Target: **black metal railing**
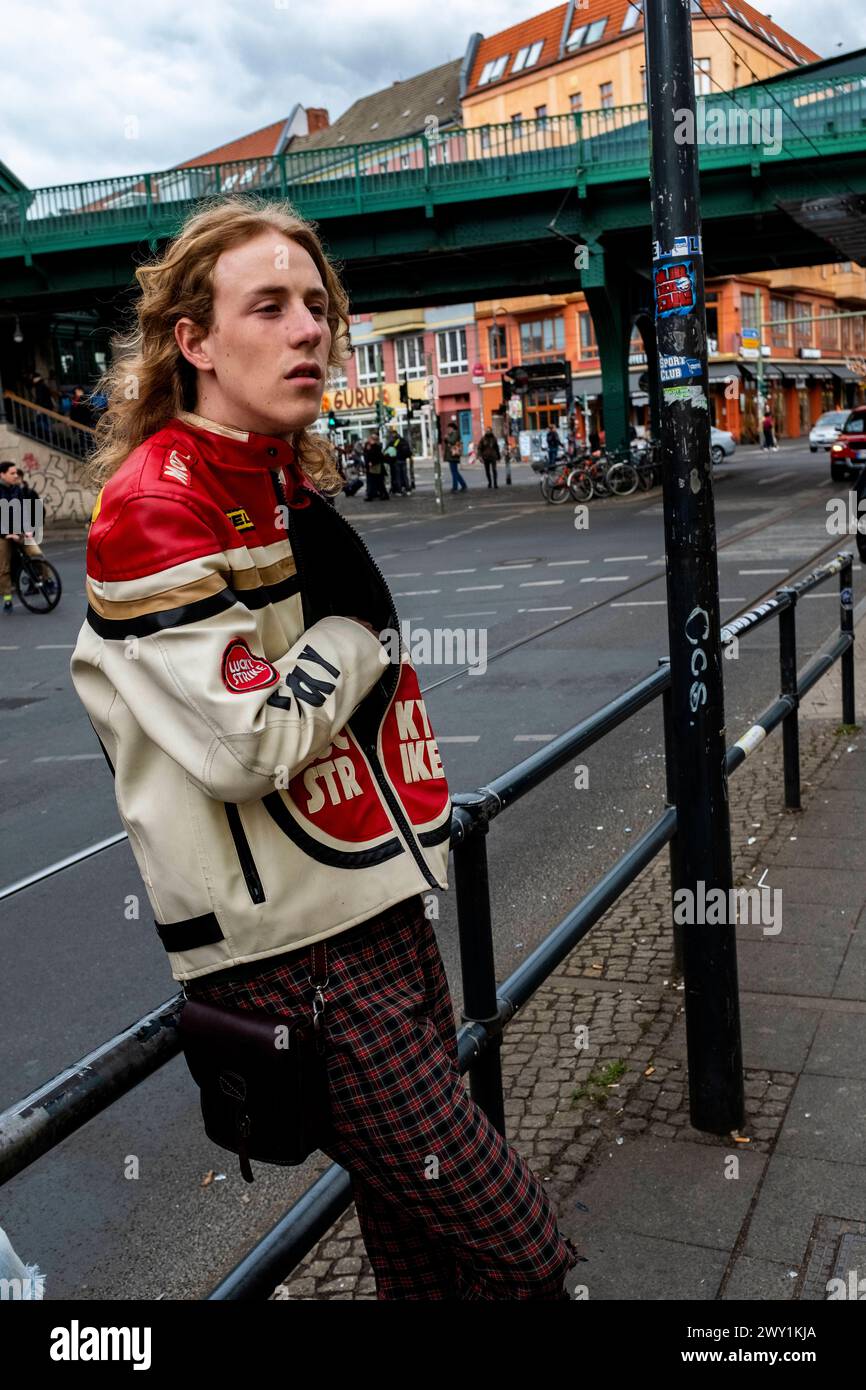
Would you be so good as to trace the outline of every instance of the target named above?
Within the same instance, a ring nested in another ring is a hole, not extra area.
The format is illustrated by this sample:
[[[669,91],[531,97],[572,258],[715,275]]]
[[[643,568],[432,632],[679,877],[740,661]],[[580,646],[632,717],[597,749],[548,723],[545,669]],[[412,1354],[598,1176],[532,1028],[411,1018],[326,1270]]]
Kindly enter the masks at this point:
[[[672,896],[681,879],[676,850],[677,810],[671,802],[670,669],[665,658],[658,669],[544,747],[478,790],[454,794],[451,831],[464,1004],[458,1042],[460,1071],[469,1073],[471,1096],[504,1135],[505,1123],[499,1047],[507,1024],[666,845],[670,848]],[[487,860],[487,835],[494,820],[521,798],[660,697],[663,703],[667,788],[665,809],[502,984],[496,985]],[[724,648],[777,616],[780,621],[780,695],[726,752],[727,772],[732,774],[768,735],[782,723],[786,807],[799,808],[798,706],[801,698],[841,659],[842,717],[844,725],[854,724],[853,554],[844,552],[725,625],[720,636]],[[0,1115],[0,1185],[12,1179],[180,1052],[177,1019],[183,996],[179,993]],[[334,1163],[208,1296],[209,1300],[266,1299],[352,1203],[351,1183],[345,1169]],[[796,669],[796,607],[798,599],[837,574],[840,579],[840,627],[799,673]],[[0,902],[67,866],[65,861],[0,892]],[[673,926],[675,961],[682,959],[681,927]],[[123,837],[115,836],[93,848],[99,851]]]
[[[62,414],[40,406],[12,392],[4,391],[3,396],[6,422],[20,435],[81,460],[86,459],[93,450],[95,439],[94,429],[71,420]]]

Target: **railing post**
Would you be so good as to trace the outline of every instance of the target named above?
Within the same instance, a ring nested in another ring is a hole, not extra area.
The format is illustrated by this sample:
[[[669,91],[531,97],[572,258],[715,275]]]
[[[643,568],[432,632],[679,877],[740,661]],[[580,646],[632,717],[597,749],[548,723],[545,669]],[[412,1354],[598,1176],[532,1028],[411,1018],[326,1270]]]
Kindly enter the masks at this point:
[[[356,210],[359,214],[362,210],[361,197],[361,178],[360,155],[360,147],[356,144],[354,148],[355,182],[355,204]]]
[[[679,832],[669,842],[669,854],[674,955],[674,970],[677,975],[683,975],[683,925],[675,920],[673,913],[674,895],[681,886],[681,865],[679,849]],[[671,687],[669,686],[662,692],[662,707],[666,787],[665,798],[667,806],[675,807],[675,782],[673,762],[672,699]],[[657,662],[658,666],[670,666],[670,657],[660,657]]]
[[[852,644],[841,658],[842,710],[843,724],[853,725],[856,719],[855,704],[854,649]],[[849,555],[839,574],[840,596],[840,632],[854,634],[853,616],[853,556]]]
[[[456,845],[453,852],[463,995],[462,1021],[488,1023],[498,1017],[495,964],[490,907],[486,837],[488,830],[486,811],[490,794],[480,790],[475,792],[454,795],[452,802],[472,815],[473,827],[464,840]],[[497,1033],[495,1041],[485,1049],[469,1071],[471,1096],[503,1136],[506,1134],[501,1064],[501,1033]]]
[[[149,239],[153,232],[153,210],[152,187],[152,174],[148,172],[144,177],[145,181],[146,201],[146,223]]]
[[[796,607],[798,596],[797,590],[786,586],[776,590],[776,597],[780,600],[790,596],[790,604],[779,613],[780,695],[792,698],[795,707],[782,721],[785,803],[787,809],[801,809],[798,707],[796,637]]]

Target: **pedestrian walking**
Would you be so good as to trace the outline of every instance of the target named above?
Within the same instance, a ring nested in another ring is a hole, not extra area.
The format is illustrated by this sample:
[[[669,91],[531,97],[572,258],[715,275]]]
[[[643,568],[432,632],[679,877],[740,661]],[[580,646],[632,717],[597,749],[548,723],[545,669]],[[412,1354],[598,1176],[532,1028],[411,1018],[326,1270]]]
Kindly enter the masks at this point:
[[[487,488],[498,488],[497,471],[497,464],[501,456],[498,442],[492,430],[488,428],[481,437],[478,443],[478,454],[481,459],[487,479]]]
[[[762,422],[762,432],[763,436],[762,451],[778,451],[775,437],[773,416],[768,406],[765,412]]]
[[[250,1029],[277,1018],[307,1018],[315,996],[324,1048],[329,1119],[322,1150],[348,1170],[379,1300],[564,1300],[564,1277],[581,1257],[559,1230],[545,1188],[472,1100],[459,1074],[453,1004],[427,904],[447,886],[451,799],[409,651],[390,663],[379,635],[395,618],[383,578],[350,524],[326,499],[340,490],[329,449],[314,431],[328,369],[341,369],[350,320],[346,294],[313,229],[287,203],[234,195],[192,213],[156,260],[138,267],[137,325],[115,351],[106,384],[109,403],[87,476],[102,481],[87,542],[88,608],[71,661],[71,677],[113,771],[118,807],[137,857],[172,973],[192,1001],[246,1012]],[[249,307],[262,283],[279,286],[279,320],[264,316],[251,335]],[[288,507],[290,526],[279,525],[273,493]],[[130,372],[149,389],[126,400]],[[312,978],[325,954],[324,981],[315,995]]]
[[[458,428],[456,416],[452,416],[445,439],[444,448],[445,455],[450,467],[452,482],[452,493],[461,492],[467,490],[467,484],[460,471],[460,463],[463,453],[462,439]]]

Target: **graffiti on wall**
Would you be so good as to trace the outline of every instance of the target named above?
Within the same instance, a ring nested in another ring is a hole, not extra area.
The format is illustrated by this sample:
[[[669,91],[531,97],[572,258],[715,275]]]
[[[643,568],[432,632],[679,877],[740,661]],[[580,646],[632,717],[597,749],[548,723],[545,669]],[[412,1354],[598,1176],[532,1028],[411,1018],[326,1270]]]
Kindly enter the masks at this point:
[[[31,442],[20,458],[20,464],[25,474],[25,482],[36,491],[44,503],[45,526],[49,529],[55,523],[89,523],[97,491],[87,485],[83,478],[84,463],[67,455]]]

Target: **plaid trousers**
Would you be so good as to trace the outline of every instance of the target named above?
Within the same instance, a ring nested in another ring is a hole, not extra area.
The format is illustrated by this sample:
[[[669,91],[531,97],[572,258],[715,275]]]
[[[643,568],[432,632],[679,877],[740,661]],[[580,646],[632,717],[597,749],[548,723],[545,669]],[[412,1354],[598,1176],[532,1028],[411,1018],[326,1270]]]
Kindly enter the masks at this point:
[[[326,941],[329,981],[325,989],[325,1031],[332,1131],[321,1149],[349,1173],[362,1236],[376,1280],[377,1299],[430,1300],[568,1300],[563,1277],[581,1259],[574,1244],[558,1231],[555,1214],[540,1182],[470,1097],[460,1076],[453,1006],[438,943],[419,894]],[[262,962],[209,985],[207,976],[185,983],[186,995],[227,1007],[294,1012],[310,1008],[309,948],[284,954],[270,969]]]

